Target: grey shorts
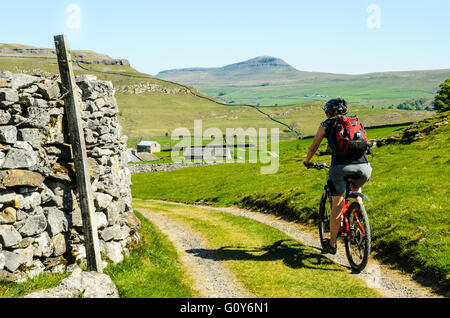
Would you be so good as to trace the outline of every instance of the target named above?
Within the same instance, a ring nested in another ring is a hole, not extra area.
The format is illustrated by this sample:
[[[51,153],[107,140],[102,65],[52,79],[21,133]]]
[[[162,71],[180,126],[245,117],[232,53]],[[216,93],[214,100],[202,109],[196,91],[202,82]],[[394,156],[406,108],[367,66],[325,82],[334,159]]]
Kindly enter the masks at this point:
[[[346,188],[346,184],[345,177],[352,175],[358,175],[360,178],[352,178],[351,183],[358,188],[361,188],[366,182],[370,180],[372,169],[370,163],[365,163],[363,164],[346,165],[342,165],[334,166],[330,167],[328,179],[328,185],[331,192],[332,196],[341,196],[345,194]]]

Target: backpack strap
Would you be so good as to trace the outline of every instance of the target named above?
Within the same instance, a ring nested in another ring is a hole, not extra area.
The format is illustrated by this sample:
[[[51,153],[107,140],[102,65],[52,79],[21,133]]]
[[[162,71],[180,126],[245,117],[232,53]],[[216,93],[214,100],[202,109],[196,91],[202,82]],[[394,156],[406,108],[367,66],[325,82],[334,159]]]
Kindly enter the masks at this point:
[[[372,145],[370,143],[367,151],[367,154],[371,155],[372,159],[374,159],[374,154],[372,149]]]

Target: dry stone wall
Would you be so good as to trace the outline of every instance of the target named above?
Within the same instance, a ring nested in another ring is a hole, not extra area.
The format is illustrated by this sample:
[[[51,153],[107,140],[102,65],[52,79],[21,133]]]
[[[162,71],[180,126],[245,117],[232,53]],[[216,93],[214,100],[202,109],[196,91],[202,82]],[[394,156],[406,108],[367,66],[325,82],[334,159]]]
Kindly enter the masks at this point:
[[[22,280],[46,270],[56,272],[68,270],[85,261],[84,237],[73,163],[62,98],[65,92],[58,80],[1,71],[0,76],[0,279]],[[76,94],[82,101],[82,118],[95,206],[95,219],[97,224],[102,256],[105,261],[120,262],[131,246],[139,241],[139,221],[134,214],[131,205],[131,175],[127,167],[126,137],[122,133],[118,118],[118,106],[114,97],[114,89],[111,82],[97,80],[94,76],[84,75],[76,78],[79,89]]]

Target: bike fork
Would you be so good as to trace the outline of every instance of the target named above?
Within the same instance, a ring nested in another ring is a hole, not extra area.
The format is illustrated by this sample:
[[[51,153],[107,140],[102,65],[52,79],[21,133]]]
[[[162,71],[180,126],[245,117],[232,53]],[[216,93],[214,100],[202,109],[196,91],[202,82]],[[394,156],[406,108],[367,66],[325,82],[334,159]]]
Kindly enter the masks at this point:
[[[348,220],[346,217],[349,207],[349,203],[346,199],[345,204],[343,210],[340,216],[340,234],[345,237],[348,235],[349,231],[349,227]]]

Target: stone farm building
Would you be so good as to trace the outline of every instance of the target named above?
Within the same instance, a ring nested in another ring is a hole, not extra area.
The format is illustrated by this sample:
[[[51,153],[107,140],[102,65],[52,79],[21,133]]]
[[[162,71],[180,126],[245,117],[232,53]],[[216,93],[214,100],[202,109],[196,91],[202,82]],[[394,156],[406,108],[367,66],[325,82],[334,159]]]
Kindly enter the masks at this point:
[[[156,153],[161,152],[161,148],[160,144],[154,141],[141,141],[137,146],[137,152],[139,153],[143,152]]]

